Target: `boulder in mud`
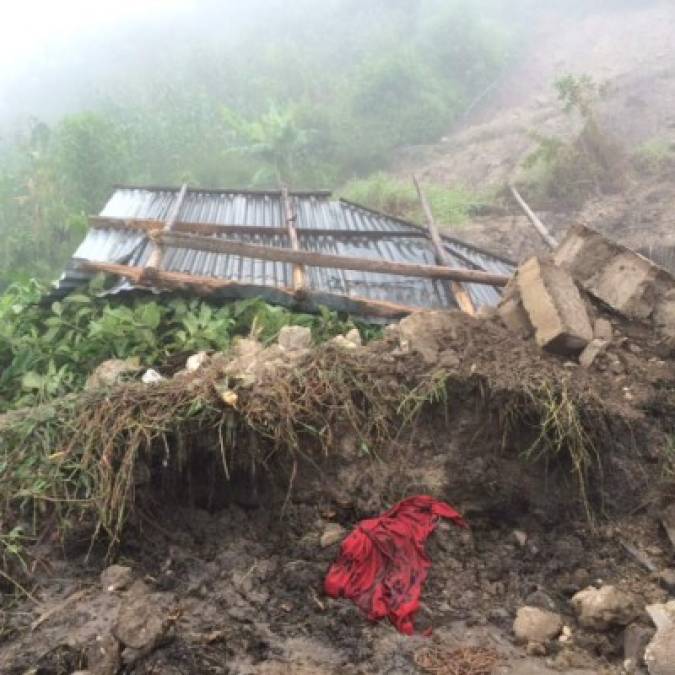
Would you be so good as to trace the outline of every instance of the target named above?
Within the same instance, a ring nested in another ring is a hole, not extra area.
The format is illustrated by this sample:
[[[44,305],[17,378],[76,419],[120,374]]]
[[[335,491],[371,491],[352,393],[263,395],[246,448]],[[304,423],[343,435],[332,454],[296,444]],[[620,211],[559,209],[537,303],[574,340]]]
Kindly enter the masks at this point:
[[[107,568],[101,573],[100,578],[101,584],[104,590],[110,592],[118,591],[127,589],[133,581],[134,577],[132,569],[130,567],[118,565],[112,565]]]
[[[403,351],[409,351],[418,353],[426,364],[436,364],[439,352],[445,342],[457,339],[458,329],[465,319],[459,312],[439,311],[430,311],[428,312],[416,312],[405,318],[399,324],[399,336],[400,346]]]
[[[530,606],[526,606],[518,610],[516,618],[513,625],[513,630],[518,642],[527,644],[530,643],[539,643],[544,644],[558,636],[561,632],[563,628],[563,622],[560,616],[553,612]]]
[[[638,617],[640,613],[640,607],[633,596],[611,585],[607,585],[601,588],[589,587],[577,593],[571,600],[571,604],[581,625],[586,628],[602,631],[606,630],[613,626],[626,626]]]
[[[608,341],[598,338],[594,338],[585,348],[579,357],[579,362],[582,367],[586,369],[590,369],[600,355],[604,352],[608,345]]]
[[[120,650],[120,646],[117,640],[111,635],[97,636],[95,643],[88,648],[86,654],[88,671],[93,675],[116,675],[121,665]]]
[[[138,650],[150,648],[162,642],[173,620],[174,599],[171,595],[160,593],[137,594],[130,592],[119,610],[116,622],[113,627],[113,636],[127,647]]]

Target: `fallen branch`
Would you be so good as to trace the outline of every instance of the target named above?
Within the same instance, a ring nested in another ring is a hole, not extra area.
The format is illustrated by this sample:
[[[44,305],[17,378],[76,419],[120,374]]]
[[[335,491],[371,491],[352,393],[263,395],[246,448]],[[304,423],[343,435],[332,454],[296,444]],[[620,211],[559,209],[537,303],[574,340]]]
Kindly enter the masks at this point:
[[[509,187],[515,199],[531,223],[548,246],[552,249],[556,248],[558,245],[558,241],[550,232],[544,224],[532,210],[522,197],[514,185],[510,184]]]

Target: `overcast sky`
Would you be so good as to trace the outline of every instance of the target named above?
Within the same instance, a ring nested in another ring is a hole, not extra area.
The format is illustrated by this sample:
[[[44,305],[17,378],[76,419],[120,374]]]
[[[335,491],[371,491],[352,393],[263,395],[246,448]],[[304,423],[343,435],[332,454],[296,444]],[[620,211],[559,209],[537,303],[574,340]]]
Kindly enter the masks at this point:
[[[107,31],[121,23],[141,18],[151,18],[152,14],[163,13],[192,5],[194,0],[18,0],[18,2],[4,3],[2,20],[0,24],[0,73],[7,76],[40,58],[55,46],[67,48],[68,42],[82,37],[93,38],[98,30]]]

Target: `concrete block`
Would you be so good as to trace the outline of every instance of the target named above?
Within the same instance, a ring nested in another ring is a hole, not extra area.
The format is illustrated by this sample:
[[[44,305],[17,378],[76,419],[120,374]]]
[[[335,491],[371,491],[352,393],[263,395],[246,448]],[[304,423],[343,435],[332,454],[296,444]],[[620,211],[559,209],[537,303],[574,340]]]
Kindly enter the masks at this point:
[[[502,301],[497,310],[497,313],[504,325],[512,332],[519,335],[524,338],[528,338],[533,334],[534,330],[527,313],[523,305],[519,294]]]
[[[550,262],[532,258],[519,268],[516,279],[524,308],[535,331],[535,338],[539,346],[555,353],[572,354],[581,352],[593,338],[593,331],[584,302],[577,287],[569,273]]]
[[[631,318],[644,319],[648,318],[653,312],[655,303],[654,292],[654,285],[657,275],[657,268],[647,259],[627,250],[614,256],[601,270],[596,276],[590,279],[587,287],[590,292],[615,310]]]
[[[675,280],[668,272],[634,251],[608,239],[599,233],[578,224],[571,229],[554,254],[554,262],[565,269],[589,292],[617,311],[630,318],[639,319],[646,319],[652,316],[662,294],[675,287]]]

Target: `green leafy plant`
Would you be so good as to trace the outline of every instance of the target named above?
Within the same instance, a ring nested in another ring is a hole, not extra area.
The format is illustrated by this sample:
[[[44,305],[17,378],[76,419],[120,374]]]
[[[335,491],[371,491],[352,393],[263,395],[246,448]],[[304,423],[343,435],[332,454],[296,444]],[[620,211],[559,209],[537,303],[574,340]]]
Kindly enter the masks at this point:
[[[258,298],[219,305],[195,298],[171,297],[159,300],[152,296],[110,299],[98,297],[93,289],[77,292],[47,306],[39,305],[43,288],[34,282],[27,285],[14,284],[0,299],[0,411],[19,406],[30,405],[61,396],[81,388],[89,374],[104,360],[137,357],[142,367],[161,367],[170,355],[208,350],[223,351],[228,349],[234,336],[253,334],[266,343],[274,340],[283,326],[302,325],[311,328],[317,343],[358,326],[353,320],[324,308],[316,315],[297,313],[269,304]],[[375,329],[361,330],[366,337],[377,334]]]

